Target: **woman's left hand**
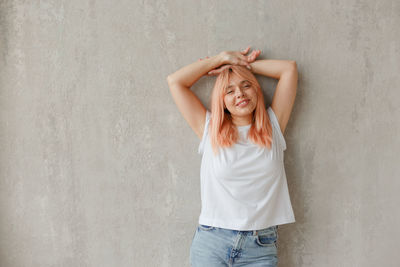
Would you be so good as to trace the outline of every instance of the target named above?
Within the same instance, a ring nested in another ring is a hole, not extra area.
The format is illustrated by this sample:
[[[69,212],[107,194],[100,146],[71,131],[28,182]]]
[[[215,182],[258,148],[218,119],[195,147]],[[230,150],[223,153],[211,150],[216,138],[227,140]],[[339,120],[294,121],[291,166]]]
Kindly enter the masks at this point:
[[[212,70],[207,73],[208,76],[212,76],[219,75],[224,69],[228,68],[233,65],[231,64],[225,64],[213,70]],[[261,51],[262,50],[253,50],[251,54],[247,56],[247,60],[249,63],[254,62],[256,58],[260,55]],[[250,47],[249,45],[249,47],[242,51],[241,53],[244,55],[249,52]],[[203,60],[201,57],[199,60]],[[208,58],[210,57],[205,57]]]

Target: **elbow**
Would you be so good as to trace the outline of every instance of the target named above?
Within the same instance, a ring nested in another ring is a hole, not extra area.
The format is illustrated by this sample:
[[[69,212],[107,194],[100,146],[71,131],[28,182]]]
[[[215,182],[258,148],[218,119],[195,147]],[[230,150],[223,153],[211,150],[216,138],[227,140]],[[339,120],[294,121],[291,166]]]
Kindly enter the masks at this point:
[[[289,61],[290,66],[287,68],[292,72],[298,72],[297,68],[297,64],[296,61],[292,60]]]
[[[173,79],[171,75],[168,75],[166,79],[168,84],[171,84],[173,81]]]
[[[177,78],[170,74],[170,75],[167,76],[167,82],[169,86],[176,85],[183,85]]]
[[[293,77],[293,75],[298,75],[298,73],[296,61],[290,60],[288,60],[287,63],[287,65],[281,75],[281,76],[286,75],[284,76],[289,76]]]

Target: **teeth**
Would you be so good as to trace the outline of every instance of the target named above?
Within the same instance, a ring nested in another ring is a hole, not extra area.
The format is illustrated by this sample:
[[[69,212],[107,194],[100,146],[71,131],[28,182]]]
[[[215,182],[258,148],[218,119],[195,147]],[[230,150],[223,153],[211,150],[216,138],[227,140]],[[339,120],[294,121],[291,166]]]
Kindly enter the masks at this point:
[[[249,101],[246,100],[244,101],[240,103],[239,102],[239,106],[243,106],[242,105],[247,103]]]

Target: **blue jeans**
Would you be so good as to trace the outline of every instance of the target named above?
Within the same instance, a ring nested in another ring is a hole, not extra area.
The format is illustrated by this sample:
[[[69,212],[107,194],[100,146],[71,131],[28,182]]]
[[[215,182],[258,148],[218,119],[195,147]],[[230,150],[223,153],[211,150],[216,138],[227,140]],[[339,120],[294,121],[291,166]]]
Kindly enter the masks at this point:
[[[278,237],[277,230],[278,226],[272,226],[264,229],[251,231],[244,231],[234,230],[203,225],[199,224],[194,235],[190,249],[190,263],[192,267],[202,267],[243,266],[276,267],[278,262],[276,245]]]

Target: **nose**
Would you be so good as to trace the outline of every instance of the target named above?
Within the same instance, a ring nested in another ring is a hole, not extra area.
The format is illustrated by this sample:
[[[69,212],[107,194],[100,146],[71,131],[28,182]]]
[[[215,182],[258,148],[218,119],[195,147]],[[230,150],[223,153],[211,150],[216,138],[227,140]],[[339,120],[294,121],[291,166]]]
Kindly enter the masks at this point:
[[[244,96],[244,90],[240,88],[238,88],[238,90],[236,92],[236,97],[238,98]]]

